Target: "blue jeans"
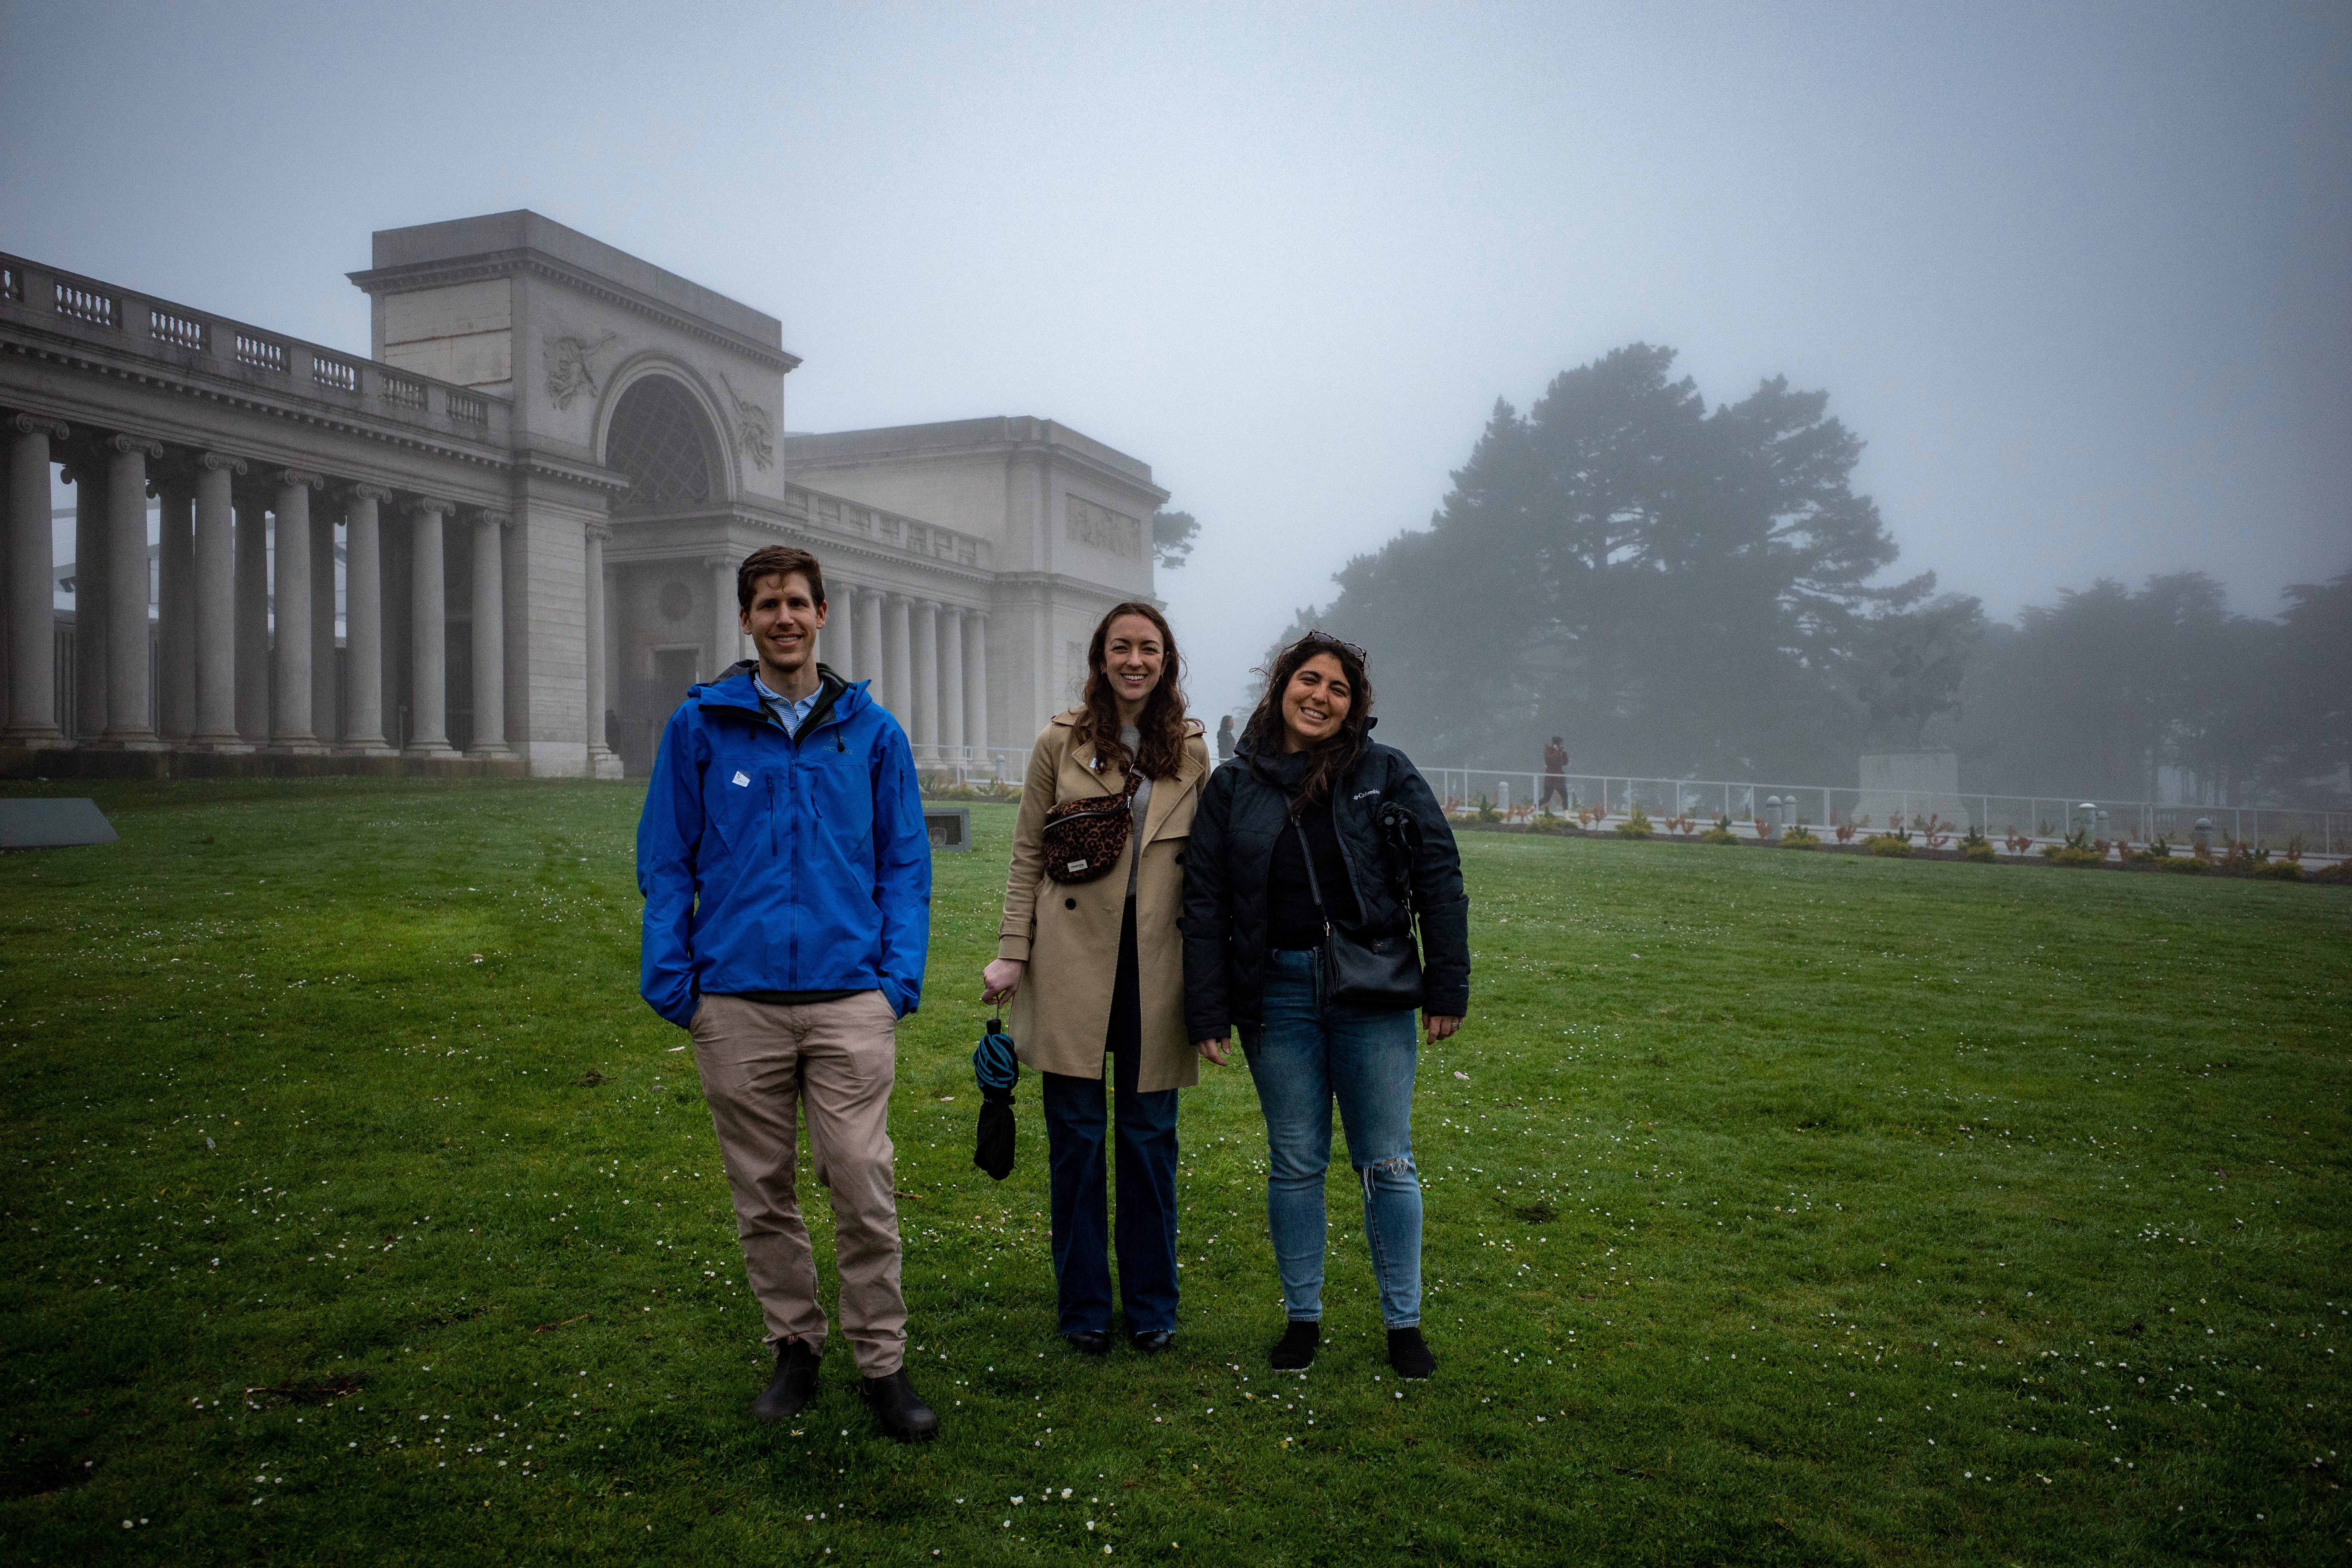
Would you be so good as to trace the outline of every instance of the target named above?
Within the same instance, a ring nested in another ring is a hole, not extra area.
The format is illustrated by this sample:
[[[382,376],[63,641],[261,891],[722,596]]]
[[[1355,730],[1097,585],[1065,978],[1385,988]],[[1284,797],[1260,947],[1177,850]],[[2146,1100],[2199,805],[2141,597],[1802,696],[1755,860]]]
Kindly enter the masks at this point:
[[[1128,904],[1106,1047],[1114,1111],[1117,1192],[1116,1246],[1126,1329],[1131,1333],[1174,1330],[1178,1308],[1176,1190],[1178,1090],[1139,1092],[1137,1087],[1141,1042],[1134,910]],[[1042,1097],[1048,1138],[1053,1255],[1057,1288],[1059,1332],[1108,1331],[1112,1303],[1106,1193],[1104,1081],[1097,1079],[1045,1072]]]
[[[1243,1032],[1244,1046],[1267,1127],[1270,1165],[1266,1210],[1288,1319],[1319,1321],[1326,1243],[1325,1181],[1331,1149],[1333,1100],[1339,1106],[1351,1164],[1363,1192],[1365,1232],[1387,1328],[1404,1328],[1420,1322],[1423,1199],[1411,1146],[1410,1114],[1418,1039],[1414,1011],[1372,1012],[1325,1004],[1318,953],[1280,950],[1268,954],[1261,1029]]]

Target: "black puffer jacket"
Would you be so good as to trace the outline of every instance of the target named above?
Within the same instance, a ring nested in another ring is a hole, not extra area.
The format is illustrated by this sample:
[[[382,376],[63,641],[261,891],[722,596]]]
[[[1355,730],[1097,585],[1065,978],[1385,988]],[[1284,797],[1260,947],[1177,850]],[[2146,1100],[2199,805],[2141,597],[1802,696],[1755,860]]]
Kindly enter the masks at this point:
[[[1267,873],[1276,839],[1288,824],[1288,794],[1304,773],[1303,757],[1291,753],[1255,759],[1245,737],[1237,755],[1213,773],[1195,816],[1187,850],[1184,913],[1185,1013],[1188,1036],[1193,1040],[1226,1038],[1233,1025],[1254,1029],[1259,1023],[1267,947]],[[1438,803],[1412,761],[1395,748],[1371,742],[1334,793],[1333,823],[1364,922],[1359,935],[1392,934],[1405,930],[1409,915],[1396,899],[1376,818],[1384,803],[1394,802],[1408,810],[1420,830],[1421,847],[1408,874],[1419,921],[1427,1013],[1439,1016],[1466,1015],[1470,968],[1466,900],[1455,842]]]

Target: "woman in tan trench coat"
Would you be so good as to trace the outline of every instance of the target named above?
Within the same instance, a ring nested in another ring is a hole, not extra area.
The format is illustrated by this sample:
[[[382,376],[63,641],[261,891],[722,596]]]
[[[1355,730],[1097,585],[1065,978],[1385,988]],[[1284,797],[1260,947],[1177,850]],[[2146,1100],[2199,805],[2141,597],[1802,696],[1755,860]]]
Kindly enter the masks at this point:
[[[1112,1079],[1118,1207],[1116,1247],[1125,1327],[1136,1351],[1154,1354],[1169,1345],[1176,1322],[1176,1090],[1198,1082],[1197,1057],[1184,1031],[1181,910],[1187,837],[1209,765],[1202,727],[1185,716],[1175,640],[1157,607],[1139,602],[1118,605],[1098,625],[1089,647],[1085,705],[1055,715],[1037,738],[1024,780],[997,958],[983,972],[985,1000],[1005,1002],[1019,1058],[1041,1074],[1051,1177],[1053,1247],[1061,1332],[1082,1353],[1103,1354],[1110,1346],[1111,1298],[1106,1196],[1104,1078]],[[1043,872],[1042,834],[1048,811],[1065,801],[1121,795],[1132,772],[1139,774],[1128,848],[1111,872],[1081,884],[1052,881]]]

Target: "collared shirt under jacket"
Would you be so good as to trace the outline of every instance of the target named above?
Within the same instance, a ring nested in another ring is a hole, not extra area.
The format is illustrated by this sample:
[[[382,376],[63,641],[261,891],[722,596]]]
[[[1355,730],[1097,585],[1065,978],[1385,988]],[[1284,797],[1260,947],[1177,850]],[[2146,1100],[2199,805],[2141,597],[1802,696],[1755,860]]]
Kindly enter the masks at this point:
[[[1189,834],[1210,762],[1199,724],[1189,720],[1181,765],[1174,777],[1154,780],[1144,818],[1118,868],[1091,882],[1062,885],[1043,876],[1042,834],[1045,815],[1062,801],[1122,793],[1126,775],[1116,768],[1095,769],[1093,748],[1076,743],[1074,727],[1082,709],[1055,714],[1037,738],[1024,779],[998,951],[1000,958],[1025,961],[1024,975],[1005,1017],[1021,1060],[1033,1068],[1074,1077],[1101,1079],[1129,868],[1134,866],[1141,1035],[1137,1089],[1150,1093],[1198,1083],[1198,1059],[1183,1029],[1181,914]]]

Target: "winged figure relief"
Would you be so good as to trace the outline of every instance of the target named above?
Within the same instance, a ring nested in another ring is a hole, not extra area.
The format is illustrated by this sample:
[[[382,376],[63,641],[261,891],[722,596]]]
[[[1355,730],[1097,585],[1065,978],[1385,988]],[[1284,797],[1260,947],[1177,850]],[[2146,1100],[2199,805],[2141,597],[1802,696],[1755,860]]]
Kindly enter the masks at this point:
[[[608,332],[593,342],[576,336],[562,336],[547,339],[543,350],[547,369],[547,390],[555,408],[564,409],[583,392],[593,396],[600,392],[592,361],[593,356],[615,340],[616,334]]]

